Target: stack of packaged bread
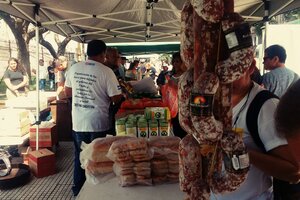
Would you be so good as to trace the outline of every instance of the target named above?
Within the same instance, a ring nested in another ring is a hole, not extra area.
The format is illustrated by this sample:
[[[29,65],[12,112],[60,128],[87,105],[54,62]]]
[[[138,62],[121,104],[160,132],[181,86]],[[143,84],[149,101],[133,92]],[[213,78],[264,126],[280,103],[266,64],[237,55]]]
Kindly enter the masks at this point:
[[[180,139],[181,138],[175,137],[154,137],[156,138],[151,138],[148,143],[149,143],[149,146],[153,153],[153,160],[152,158],[151,163],[152,175],[153,183],[158,184],[168,182],[178,182],[179,174],[179,165],[178,150]]]
[[[82,145],[82,151],[80,154],[80,160],[86,171],[86,173],[95,176],[107,173],[113,172],[113,166],[114,162],[106,156],[113,142],[125,139],[129,137],[121,136],[117,136],[115,137],[97,138],[91,143]]]
[[[85,168],[88,180],[90,175],[94,177],[108,173],[113,172],[117,175],[120,186],[143,185],[147,185],[178,182],[179,167],[178,154],[178,149],[180,138],[171,136],[167,137],[155,137],[148,140],[143,138],[130,137],[124,136],[116,136],[114,137],[100,138],[95,140],[90,144],[83,146],[83,149],[80,155],[82,166]]]
[[[140,138],[134,138],[130,138],[129,139],[116,141],[112,144],[110,149],[108,153],[108,157],[114,161],[114,171],[119,179],[119,184],[122,186],[129,186],[137,184],[142,185],[152,185],[150,162],[153,155],[148,146],[147,140]]]

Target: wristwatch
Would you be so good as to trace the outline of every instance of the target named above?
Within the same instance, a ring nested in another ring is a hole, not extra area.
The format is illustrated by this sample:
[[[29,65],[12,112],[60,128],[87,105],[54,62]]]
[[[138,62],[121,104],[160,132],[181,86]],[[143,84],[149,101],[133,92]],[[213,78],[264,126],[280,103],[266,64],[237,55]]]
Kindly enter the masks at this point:
[[[0,162],[1,160],[3,161],[5,166],[7,167],[5,168],[1,167],[0,170],[0,177],[3,177],[10,174],[12,166],[11,168],[11,156],[6,150],[0,149]]]

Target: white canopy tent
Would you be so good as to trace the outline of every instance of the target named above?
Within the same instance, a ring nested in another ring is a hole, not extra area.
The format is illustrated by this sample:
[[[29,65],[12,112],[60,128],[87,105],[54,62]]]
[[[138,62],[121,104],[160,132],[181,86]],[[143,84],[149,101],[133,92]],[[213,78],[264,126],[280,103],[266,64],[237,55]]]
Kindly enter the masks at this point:
[[[180,15],[181,9],[185,1],[183,0],[103,0],[99,1],[91,0],[78,1],[70,0],[0,0],[0,10],[29,21],[36,25],[37,49],[36,63],[38,63],[39,57],[38,30],[40,26],[44,27],[66,37],[71,37],[73,40],[84,43],[94,39],[101,39],[107,43],[134,42],[180,42]],[[239,13],[244,17],[246,21],[260,21],[268,18],[274,15],[279,14],[288,10],[300,7],[300,0],[234,0],[235,6],[235,12]],[[37,103],[37,122],[39,122],[39,103]],[[36,147],[38,150],[38,127],[37,130],[36,139],[37,143]],[[37,68],[37,74],[39,74],[39,68]],[[39,96],[38,88],[37,90],[37,96]],[[37,88],[39,83],[37,79]]]
[[[180,12],[185,0],[103,0],[99,1],[91,0],[80,1],[68,0],[0,0],[0,10],[4,11],[15,16],[31,21],[33,24],[37,24],[62,35],[73,39],[79,42],[86,42],[95,38],[104,40],[106,43],[135,42],[171,42],[180,40]],[[269,17],[300,6],[300,0],[235,0],[235,11],[242,14],[247,21],[258,21],[262,20],[265,14],[265,8],[269,10]],[[36,13],[39,18],[34,18]]]

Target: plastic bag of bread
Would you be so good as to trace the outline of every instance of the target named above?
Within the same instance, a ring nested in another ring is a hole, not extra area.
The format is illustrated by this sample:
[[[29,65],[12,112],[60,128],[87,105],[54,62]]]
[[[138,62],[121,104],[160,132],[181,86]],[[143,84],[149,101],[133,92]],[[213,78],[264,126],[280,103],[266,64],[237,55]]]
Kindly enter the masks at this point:
[[[151,165],[149,161],[145,161],[147,162],[136,162],[134,166],[134,172],[136,176],[136,180],[137,184],[141,185],[145,185],[148,186],[152,185],[151,169]]]
[[[149,186],[153,185],[152,182],[152,178],[150,177],[140,176],[136,175],[136,181],[138,185],[142,185]]]
[[[88,162],[85,170],[89,173],[95,176],[102,174],[109,173],[113,171],[113,166],[114,162],[110,161],[106,162],[96,162],[89,160]]]
[[[178,150],[179,146],[180,138],[175,136],[169,136],[167,137],[154,137],[150,138],[149,142],[149,148],[153,151],[154,155],[154,158],[161,158],[165,157],[169,154],[173,154],[169,156],[173,157],[175,154],[175,157],[178,157]]]
[[[80,162],[83,163],[88,161],[86,160],[90,160],[96,162],[107,162],[111,161],[106,155],[112,143],[117,140],[120,140],[128,138],[129,137],[121,136],[110,137],[112,136],[108,137],[102,138],[98,138],[94,140],[89,144],[87,144],[83,142],[81,146],[82,152],[81,150],[80,157]]]
[[[113,142],[108,152],[107,157],[112,160],[116,162],[128,162],[133,161],[137,162],[148,161],[153,157],[153,152],[148,148],[148,144],[146,139],[140,138],[130,137],[123,140],[120,140]]]
[[[106,155],[111,145],[114,141],[121,140],[122,140],[128,137],[115,136],[117,137],[96,138],[98,139],[93,140],[90,144],[87,144],[83,142],[81,146],[82,152],[81,150],[80,157],[81,166],[84,170],[85,168],[86,177],[87,181],[91,183],[95,184],[99,183],[100,179],[105,180],[103,177],[104,175],[105,177],[107,173],[112,173],[113,171],[113,161],[109,159]]]
[[[141,176],[146,178],[150,178],[151,176],[151,163],[149,162],[138,162],[134,163],[134,168],[133,166],[134,172],[137,176]]]
[[[171,137],[161,137],[153,138],[149,141],[149,145],[151,149],[153,149],[154,153],[154,157],[151,162],[152,172],[152,176],[154,184],[171,183],[178,182],[179,180],[178,176],[179,172],[179,163],[178,150],[179,146],[180,138],[173,136],[169,136]]]
[[[136,180],[135,174],[130,174],[126,175],[118,176],[119,184],[119,185],[123,187],[135,185],[137,183]]]
[[[134,174],[134,163],[130,161],[128,162],[115,162],[113,165],[113,169],[114,173],[118,176]]]
[[[128,147],[130,151],[130,155],[135,162],[141,162],[150,161],[150,160],[153,156],[152,150],[151,152],[150,149],[149,149],[147,140],[146,140],[143,138],[134,138],[136,139],[132,140],[128,143]]]
[[[131,138],[127,138],[124,140],[120,140],[113,142],[106,156],[110,159],[115,162],[132,162],[132,158],[131,158],[129,149],[128,144],[132,139]]]
[[[113,166],[113,169],[115,173],[118,177],[120,186],[124,187],[126,186],[130,186],[138,184],[139,185],[152,185],[150,162],[139,162],[135,163],[133,162],[129,162],[125,163],[115,162]]]
[[[140,138],[136,138],[132,137],[125,140],[115,141],[111,146],[107,156],[115,162],[113,168],[115,173],[119,179],[119,184],[122,186],[129,186],[137,184],[142,185],[152,185],[150,161],[154,154],[149,149],[147,140]]]

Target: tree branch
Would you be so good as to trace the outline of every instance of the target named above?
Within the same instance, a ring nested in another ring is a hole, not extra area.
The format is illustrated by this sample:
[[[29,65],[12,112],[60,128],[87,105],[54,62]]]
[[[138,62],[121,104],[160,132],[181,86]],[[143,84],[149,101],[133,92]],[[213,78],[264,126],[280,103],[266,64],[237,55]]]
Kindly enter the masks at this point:
[[[60,46],[61,41],[60,40],[58,34],[55,34],[54,37],[54,39],[58,46]]]
[[[4,12],[0,11],[0,16],[6,23],[11,29],[12,30],[16,30],[15,23],[15,21],[11,16]]]
[[[66,37],[58,46],[57,56],[58,55],[64,55],[65,53],[66,47],[69,42],[70,42],[71,38],[70,37]]]
[[[53,47],[52,44],[45,40],[42,34],[41,33],[39,43],[46,48],[47,48],[50,53],[53,57],[53,58],[57,58],[57,56],[56,52]]]
[[[36,34],[35,29],[32,29],[28,34],[28,40],[27,38],[28,42],[29,42],[32,38],[36,36]],[[39,35],[42,36],[42,34],[48,31],[46,28],[42,27],[39,29]]]
[[[60,46],[62,46],[60,47],[65,49],[67,45],[71,40],[71,38],[69,37],[67,37],[62,41]]]

